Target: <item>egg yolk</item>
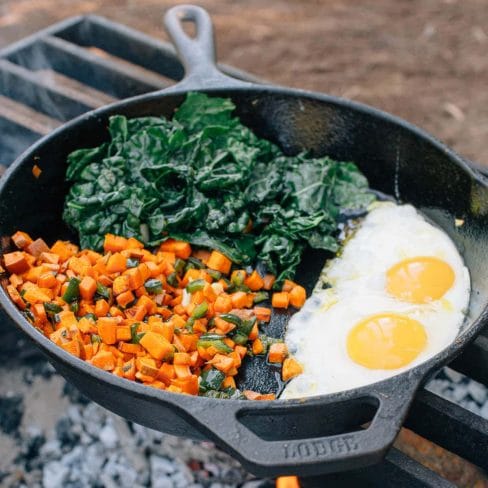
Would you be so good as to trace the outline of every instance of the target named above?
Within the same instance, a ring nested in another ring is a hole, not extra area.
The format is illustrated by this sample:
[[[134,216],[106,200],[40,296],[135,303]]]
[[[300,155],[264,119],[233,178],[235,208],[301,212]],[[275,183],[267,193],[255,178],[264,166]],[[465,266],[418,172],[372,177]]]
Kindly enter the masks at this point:
[[[347,352],[353,361],[369,369],[395,369],[405,366],[415,359],[425,347],[427,340],[426,332],[422,324],[417,321],[406,316],[390,313],[384,313],[368,317],[357,324],[350,332],[347,338]]]
[[[386,289],[389,294],[401,300],[419,304],[428,302],[439,299],[450,289],[454,282],[455,276],[453,269],[445,262],[435,257],[413,257],[399,262],[390,268],[386,274],[387,280],[386,285]]]

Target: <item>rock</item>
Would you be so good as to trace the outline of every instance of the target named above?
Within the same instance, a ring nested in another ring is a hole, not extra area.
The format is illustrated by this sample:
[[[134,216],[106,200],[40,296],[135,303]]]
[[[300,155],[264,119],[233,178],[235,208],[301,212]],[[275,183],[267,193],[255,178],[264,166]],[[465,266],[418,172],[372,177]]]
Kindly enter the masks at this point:
[[[99,436],[100,440],[107,449],[113,449],[117,446],[118,442],[118,435],[111,422],[106,424],[101,430]]]
[[[65,466],[60,462],[56,461],[52,461],[45,465],[43,471],[43,475],[42,480],[44,488],[63,488],[69,474],[69,468]]]
[[[16,433],[21,422],[24,410],[23,403],[23,396],[9,391],[5,396],[0,396],[0,429],[5,433],[10,435]]]
[[[463,384],[456,384],[453,389],[452,392],[452,399],[456,402],[460,402],[467,394],[468,393],[468,389],[467,385]]]
[[[443,372],[447,378],[451,381],[455,383],[457,383],[461,382],[464,377],[462,374],[456,371],[451,369],[452,368],[444,367]]]
[[[488,394],[487,392],[487,388],[480,384],[474,381],[470,381],[467,386],[467,390],[470,396],[476,401],[479,406],[483,405]]]
[[[479,415],[484,418],[487,419],[488,419],[488,400],[482,407],[480,410]]]
[[[58,421],[55,428],[56,435],[62,446],[74,446],[78,442],[79,438],[79,434],[75,433],[72,428],[72,423],[68,417],[61,417]]]
[[[160,456],[152,455],[150,458],[150,465],[151,473],[160,474],[165,475],[174,473],[175,467],[173,463],[169,460]]]
[[[81,465],[85,455],[84,449],[80,446],[76,446],[75,448],[67,453],[61,458],[60,462],[64,465],[71,467],[76,465],[77,466]]]
[[[60,458],[62,454],[61,443],[56,439],[46,442],[39,450],[39,455],[46,460],[50,461],[51,460]]]

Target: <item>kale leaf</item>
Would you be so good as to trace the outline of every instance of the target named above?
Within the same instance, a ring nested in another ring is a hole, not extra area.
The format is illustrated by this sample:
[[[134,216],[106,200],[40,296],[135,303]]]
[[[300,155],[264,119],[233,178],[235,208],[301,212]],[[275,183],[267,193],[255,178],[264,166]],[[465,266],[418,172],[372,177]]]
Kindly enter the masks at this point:
[[[337,251],[337,220],[341,215],[362,210],[374,200],[374,196],[368,189],[367,181],[352,162],[337,162],[327,157],[313,158],[304,153],[286,157],[277,146],[266,140],[259,138],[233,115],[235,107],[232,101],[190,92],[171,120],[161,117],[145,117],[129,119],[123,116],[110,117],[109,129],[111,141],[95,148],[77,150],[68,156],[66,178],[72,185],[65,201],[63,220],[79,233],[80,245],[84,248],[101,249],[106,232],[135,238],[152,247],[171,237],[188,241],[194,245],[219,250],[241,266],[261,261],[267,269],[278,276],[278,283],[287,277],[292,279],[305,247]]]

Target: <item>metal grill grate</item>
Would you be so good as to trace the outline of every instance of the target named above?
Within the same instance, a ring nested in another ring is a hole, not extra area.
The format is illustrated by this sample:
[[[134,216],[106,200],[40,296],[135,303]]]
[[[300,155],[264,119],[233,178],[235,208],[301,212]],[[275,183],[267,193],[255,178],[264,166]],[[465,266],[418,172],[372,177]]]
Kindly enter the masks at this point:
[[[68,19],[4,49],[0,53],[0,172],[34,141],[66,121],[89,110],[113,101],[169,86],[183,76],[183,68],[170,45],[147,36],[142,33],[96,16],[86,16]],[[488,471],[488,421],[426,390],[422,390],[417,396],[406,422],[406,427]],[[365,486],[390,485],[414,487],[419,486],[452,486],[449,482],[396,449],[392,449],[381,465],[339,475],[332,475],[303,481],[303,486]],[[488,331],[481,336],[457,359],[451,364],[452,368],[488,386]],[[221,65],[223,72],[241,79],[253,80],[252,75]]]

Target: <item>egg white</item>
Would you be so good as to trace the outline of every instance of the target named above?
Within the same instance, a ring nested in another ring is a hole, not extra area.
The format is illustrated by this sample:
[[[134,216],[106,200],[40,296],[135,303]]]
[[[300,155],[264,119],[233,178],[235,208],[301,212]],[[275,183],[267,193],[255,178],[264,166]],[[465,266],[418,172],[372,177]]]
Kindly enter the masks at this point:
[[[302,309],[293,316],[288,324],[285,340],[292,355],[303,365],[304,373],[289,381],[280,398],[294,398],[342,391],[374,383],[398,374],[427,360],[449,345],[455,338],[463,321],[469,301],[470,287],[469,273],[455,246],[446,234],[422,218],[412,206],[381,203],[375,205],[342,250],[342,254],[326,264],[321,279],[332,286],[324,290],[317,287]],[[427,336],[427,345],[414,361],[404,367],[391,370],[377,370],[369,369],[354,362],[347,353],[346,344],[348,334],[355,325],[366,317],[383,312],[390,312],[405,315],[420,322],[424,326]],[[388,295],[385,288],[387,270],[399,261],[417,256],[432,256],[441,259],[450,265],[455,274],[454,284],[441,299],[425,304],[416,304],[405,302]]]

